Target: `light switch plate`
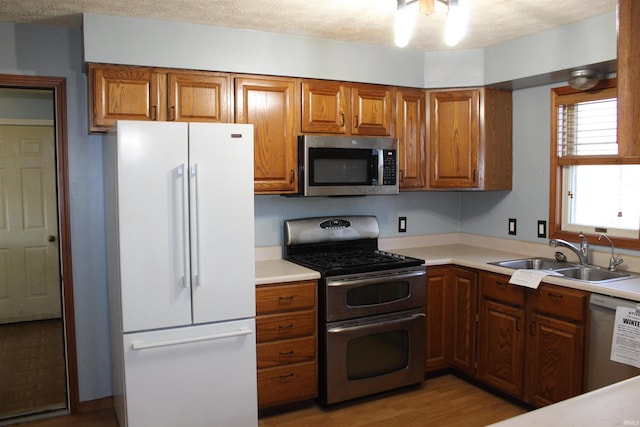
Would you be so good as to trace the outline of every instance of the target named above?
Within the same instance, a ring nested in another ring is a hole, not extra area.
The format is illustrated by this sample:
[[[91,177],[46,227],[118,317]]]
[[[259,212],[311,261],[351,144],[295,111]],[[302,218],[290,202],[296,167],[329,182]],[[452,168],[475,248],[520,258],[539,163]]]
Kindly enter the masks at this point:
[[[517,233],[516,226],[517,228],[517,222],[515,218],[509,218],[508,229],[508,234],[511,235],[516,235]]]
[[[407,218],[405,217],[399,217],[398,220],[398,232],[406,232],[407,230]]]

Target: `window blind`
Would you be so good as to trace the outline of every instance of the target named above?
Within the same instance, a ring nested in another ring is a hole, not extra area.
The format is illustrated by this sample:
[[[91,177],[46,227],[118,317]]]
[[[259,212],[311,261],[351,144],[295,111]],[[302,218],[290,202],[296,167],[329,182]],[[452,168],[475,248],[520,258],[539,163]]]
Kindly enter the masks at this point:
[[[558,131],[557,139],[558,157],[609,156],[614,156],[618,155],[617,132],[617,98],[608,98],[591,101],[568,103],[557,105]]]

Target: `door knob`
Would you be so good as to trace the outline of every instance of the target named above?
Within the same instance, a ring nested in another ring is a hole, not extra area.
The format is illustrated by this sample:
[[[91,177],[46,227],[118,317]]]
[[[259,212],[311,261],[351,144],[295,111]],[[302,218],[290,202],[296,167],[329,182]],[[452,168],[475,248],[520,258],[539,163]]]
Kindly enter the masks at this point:
[[[50,242],[54,242],[56,241],[56,237],[52,235],[48,236],[48,241]]]

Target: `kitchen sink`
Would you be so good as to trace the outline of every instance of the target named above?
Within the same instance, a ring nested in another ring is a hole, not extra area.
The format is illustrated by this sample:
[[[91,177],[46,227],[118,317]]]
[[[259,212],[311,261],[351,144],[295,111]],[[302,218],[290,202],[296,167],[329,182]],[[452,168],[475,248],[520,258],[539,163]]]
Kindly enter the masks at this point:
[[[617,280],[630,277],[630,274],[617,271],[612,271],[593,266],[577,266],[577,267],[555,270],[559,274],[566,278],[592,282],[600,282]]]
[[[561,275],[563,278],[583,281],[595,283],[602,283],[624,279],[632,277],[629,273],[618,271],[612,271],[596,266],[587,265],[587,266],[566,262],[559,261],[547,258],[533,257],[535,258],[529,258],[490,262],[490,264],[513,269],[521,269],[550,270]]]
[[[524,259],[519,259],[494,262],[490,262],[489,264],[495,265],[508,268],[517,269],[551,270],[564,269],[577,266],[578,265],[546,258],[526,258]]]

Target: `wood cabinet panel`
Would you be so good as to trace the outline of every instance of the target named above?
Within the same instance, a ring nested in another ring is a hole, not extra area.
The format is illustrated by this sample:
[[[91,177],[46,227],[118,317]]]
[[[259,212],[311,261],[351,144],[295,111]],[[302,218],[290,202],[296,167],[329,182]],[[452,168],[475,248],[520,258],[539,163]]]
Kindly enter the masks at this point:
[[[451,288],[450,316],[448,320],[451,324],[450,334],[451,342],[450,365],[460,371],[472,376],[476,375],[476,342],[477,338],[476,327],[478,292],[478,276],[476,272],[452,267]]]
[[[297,139],[299,118],[297,106],[299,102],[299,82],[295,79],[235,76],[235,111],[237,123],[248,123],[254,125],[254,189],[256,193],[270,194],[293,193],[297,188]]]
[[[316,80],[303,80],[302,85],[302,132],[320,133],[346,134],[351,125],[350,90],[348,86],[341,82]]]
[[[256,315],[295,310],[311,309],[316,306],[317,285],[317,281],[306,281],[304,282],[296,282],[293,284],[287,284],[275,286],[261,286],[256,289]]]
[[[640,19],[640,3],[636,0],[618,0],[618,31],[617,68],[618,108],[618,134],[619,156],[635,159],[635,163],[640,160],[640,79],[638,79],[638,69],[640,69],[640,48],[637,43],[640,38],[640,27],[638,23]]]
[[[316,313],[313,311],[305,311],[303,312],[296,312],[280,314],[259,316],[256,319],[257,342],[265,342],[274,340],[287,339],[313,334],[316,329]]]
[[[587,315],[589,300],[589,294],[583,291],[560,287],[542,283],[538,289],[529,293],[529,300],[532,309],[539,312],[548,313],[557,317],[574,320],[574,321],[583,322]]]
[[[529,331],[527,356],[529,371],[527,389],[527,402],[537,406],[544,406],[578,395],[584,391],[583,376],[585,342],[585,331],[582,325],[560,320],[542,314],[532,313],[529,325]]]
[[[510,190],[512,185],[512,95],[510,91],[485,88],[433,91],[428,92],[428,143],[429,178],[428,187],[432,189]]]
[[[104,132],[111,128],[117,120],[138,120],[145,121],[160,120],[165,113],[162,103],[160,87],[163,81],[159,73],[152,68],[115,66],[89,64],[89,92],[91,105],[90,110],[90,131],[95,132]]]
[[[426,120],[425,91],[416,89],[397,89],[396,94],[396,137],[398,141],[398,160],[399,186],[401,190],[421,190],[426,188],[426,173],[427,172],[425,138]]]
[[[258,401],[259,409],[313,398],[318,395],[317,369],[317,280],[261,285],[256,288],[256,321]]]
[[[285,340],[263,343],[257,345],[257,357],[258,369],[267,368],[289,364],[306,362],[315,360],[316,354],[316,340],[314,336],[295,339]]]
[[[167,77],[167,99],[168,109],[167,114],[168,120],[196,122],[232,122],[231,108],[232,86],[230,74],[207,72],[185,72],[168,72]]]
[[[450,269],[446,268],[431,268],[427,269],[426,309],[426,326],[425,371],[428,372],[448,367],[449,338],[448,329],[450,318],[448,314],[448,282],[450,275]]]
[[[258,404],[259,408],[263,408],[304,400],[311,399],[317,396],[318,385],[316,372],[317,368],[315,362],[289,365],[273,368],[259,370],[257,375],[258,389]]]
[[[481,308],[479,330],[479,346],[480,350],[479,365],[479,379],[488,384],[514,396],[520,398],[524,397],[524,340],[525,314],[523,309],[483,298],[481,302]]]
[[[369,85],[358,84],[352,86],[351,92],[352,102],[352,111],[353,117],[351,127],[351,133],[355,135],[388,136],[393,136],[393,89],[385,86]]]
[[[524,288],[509,284],[509,276],[486,272],[481,272],[481,288],[482,296],[497,300],[506,303],[514,305],[523,306],[525,303],[526,293]]]

